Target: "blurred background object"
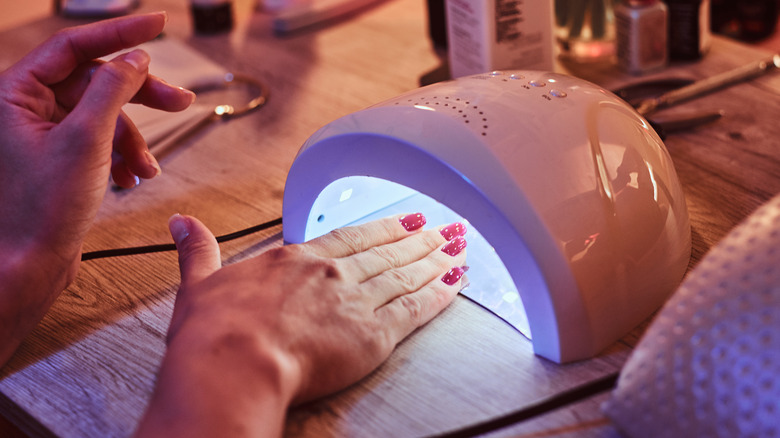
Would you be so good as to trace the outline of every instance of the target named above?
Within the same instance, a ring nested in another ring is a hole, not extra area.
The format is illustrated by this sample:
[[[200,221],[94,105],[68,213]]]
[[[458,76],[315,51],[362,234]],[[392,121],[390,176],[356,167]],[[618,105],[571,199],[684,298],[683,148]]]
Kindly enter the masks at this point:
[[[711,28],[713,32],[749,42],[756,42],[767,38],[775,34],[777,28],[778,12],[780,8],[778,0],[711,0],[712,21]],[[775,44],[776,49],[780,44]]]
[[[625,70],[633,74],[640,74],[665,67],[668,61],[668,46],[667,41],[668,11],[666,5],[659,0],[623,0],[615,8],[617,36],[617,51],[618,65]]]
[[[190,7],[195,31],[200,34],[213,34],[229,32],[233,27],[234,22],[233,15],[232,0],[190,0]]]
[[[16,27],[52,14],[53,10],[53,5],[52,0],[28,0],[24,1],[12,0],[0,0],[0,27],[0,31]]]
[[[442,50],[446,51],[447,47],[447,30],[446,15],[445,0],[427,0],[428,26],[428,32],[431,39],[436,50]]]
[[[54,5],[56,12],[66,16],[83,17],[107,17],[123,15],[129,13],[138,6],[138,0],[55,0]]]
[[[668,37],[669,55],[669,60],[695,60],[700,58],[708,51],[710,44],[710,27],[711,5],[710,0],[664,0],[667,6],[669,19],[668,24],[669,33]]]
[[[577,62],[585,62],[600,61],[612,58],[615,54],[615,26],[612,0],[554,0],[555,6],[555,34],[560,57],[569,60]]]

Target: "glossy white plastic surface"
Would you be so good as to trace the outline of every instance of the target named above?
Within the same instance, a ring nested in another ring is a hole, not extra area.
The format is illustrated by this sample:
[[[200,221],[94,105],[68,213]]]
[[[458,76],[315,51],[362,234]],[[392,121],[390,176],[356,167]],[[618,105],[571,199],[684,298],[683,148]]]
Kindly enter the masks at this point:
[[[334,182],[350,176],[368,176],[392,181],[437,200],[470,222],[491,245],[513,279],[527,315],[535,353],[559,363],[592,357],[632,329],[659,308],[680,282],[690,257],[690,229],[684,199],[668,153],[658,136],[632,108],[614,95],[588,82],[560,74],[518,71],[477,75],[425,87],[336,120],[319,130],[303,145],[289,172],[284,197],[284,240],[298,243],[359,219],[408,196],[388,189],[338,212],[339,199],[322,199],[317,203],[339,213],[325,215],[313,206],[324,189]],[[469,259],[480,256],[470,250]]]

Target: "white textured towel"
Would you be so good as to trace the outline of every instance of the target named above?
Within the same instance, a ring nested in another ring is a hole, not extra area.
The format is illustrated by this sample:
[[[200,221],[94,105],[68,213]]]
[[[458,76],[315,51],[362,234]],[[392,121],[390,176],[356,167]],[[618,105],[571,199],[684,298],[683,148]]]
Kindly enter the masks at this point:
[[[707,254],[661,311],[649,328],[623,369],[616,389],[604,407],[605,412],[624,433],[631,437],[780,437],[780,195],[759,209]]]

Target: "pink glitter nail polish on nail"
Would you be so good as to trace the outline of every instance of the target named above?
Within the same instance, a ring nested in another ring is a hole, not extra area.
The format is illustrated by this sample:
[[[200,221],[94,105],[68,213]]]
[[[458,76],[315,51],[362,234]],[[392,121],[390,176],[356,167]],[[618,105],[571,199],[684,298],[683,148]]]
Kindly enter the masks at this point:
[[[451,256],[455,256],[459,254],[462,250],[466,248],[467,244],[466,239],[461,236],[457,236],[452,240],[442,247],[442,252],[443,252]]]
[[[451,241],[452,239],[456,237],[465,235],[467,229],[464,224],[459,222],[455,222],[441,229],[440,233],[447,241]]]
[[[446,284],[451,286],[458,282],[464,274],[466,272],[460,267],[454,267],[449,271],[442,277],[442,281]]]
[[[427,221],[425,217],[420,213],[414,213],[401,217],[399,220],[402,225],[406,230],[410,232],[419,229],[425,225]]]

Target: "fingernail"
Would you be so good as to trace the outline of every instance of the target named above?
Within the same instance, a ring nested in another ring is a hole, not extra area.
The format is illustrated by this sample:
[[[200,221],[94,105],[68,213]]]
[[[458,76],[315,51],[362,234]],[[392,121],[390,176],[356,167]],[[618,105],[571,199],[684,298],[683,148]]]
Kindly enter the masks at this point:
[[[174,240],[177,245],[181,243],[185,239],[190,235],[189,226],[189,221],[183,216],[177,213],[170,217],[168,223],[169,229],[172,236]]]
[[[196,93],[188,89],[181,87],[179,87],[180,90],[186,94],[188,94],[190,97],[190,104],[194,103],[196,99]]]
[[[464,275],[461,280],[461,285],[459,291],[460,292],[462,292],[470,286],[470,281],[468,277],[469,276]]]
[[[443,252],[451,256],[455,256],[459,254],[462,250],[466,248],[467,244],[466,239],[461,236],[457,236],[452,240],[442,247],[442,252]]]
[[[133,66],[136,70],[140,71],[144,71],[148,68],[150,61],[150,57],[144,50],[136,49],[126,54],[123,58],[124,61]]]
[[[424,226],[427,222],[425,217],[420,213],[414,213],[401,217],[399,220],[402,225],[406,230],[410,232],[418,229]]]
[[[155,169],[156,171],[156,176],[159,176],[162,172],[161,168],[158,162],[154,156],[147,149],[144,153],[146,159],[149,165]]]
[[[451,286],[457,283],[465,273],[467,271],[460,267],[454,267],[449,271],[442,277],[442,281],[446,284]]]
[[[467,230],[466,226],[460,222],[455,222],[445,227],[440,230],[440,234],[448,241],[452,240],[455,236],[462,236],[466,234]]]

